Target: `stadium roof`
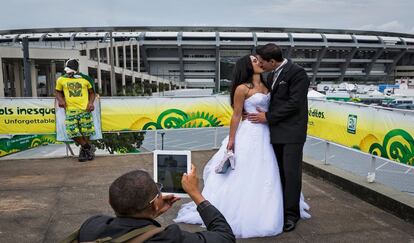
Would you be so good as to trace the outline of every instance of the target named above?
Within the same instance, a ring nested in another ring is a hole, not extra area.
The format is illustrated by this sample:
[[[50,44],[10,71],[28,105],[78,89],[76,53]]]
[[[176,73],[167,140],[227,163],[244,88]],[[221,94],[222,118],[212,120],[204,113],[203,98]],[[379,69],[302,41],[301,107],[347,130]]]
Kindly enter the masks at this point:
[[[305,28],[295,28],[273,27],[247,27],[203,26],[117,26],[111,27],[76,27],[40,28],[20,29],[0,30],[0,35],[24,34],[49,33],[74,32],[111,32],[109,31],[118,32],[150,32],[250,32],[273,33],[319,33],[330,34],[345,35],[349,34],[358,35],[384,36],[414,38],[414,34],[392,32],[374,31],[362,30],[340,29]]]

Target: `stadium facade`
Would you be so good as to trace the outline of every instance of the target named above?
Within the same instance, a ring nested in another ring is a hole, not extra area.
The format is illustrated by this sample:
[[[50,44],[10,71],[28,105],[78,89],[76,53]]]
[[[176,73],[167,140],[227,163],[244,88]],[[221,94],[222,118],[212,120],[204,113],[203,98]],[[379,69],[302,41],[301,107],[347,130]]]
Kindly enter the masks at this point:
[[[0,97],[19,96],[53,96],[55,80],[63,71],[64,62],[69,58],[76,58],[80,60],[81,71],[87,73],[94,78],[101,95],[114,95],[126,92],[136,84],[143,89],[147,87],[154,92],[186,87],[191,88],[212,88],[218,91],[227,85],[235,60],[245,54],[253,53],[257,47],[271,42],[282,46],[284,55],[305,68],[313,86],[321,82],[381,83],[393,84],[404,79],[410,86],[414,84],[414,35],[405,33],[380,32],[356,30],[281,28],[232,27],[148,27],[61,28],[43,29],[8,30],[0,31]],[[28,58],[24,58],[22,47],[23,43],[28,43]],[[25,62],[28,70],[29,79],[24,78],[24,70]]]

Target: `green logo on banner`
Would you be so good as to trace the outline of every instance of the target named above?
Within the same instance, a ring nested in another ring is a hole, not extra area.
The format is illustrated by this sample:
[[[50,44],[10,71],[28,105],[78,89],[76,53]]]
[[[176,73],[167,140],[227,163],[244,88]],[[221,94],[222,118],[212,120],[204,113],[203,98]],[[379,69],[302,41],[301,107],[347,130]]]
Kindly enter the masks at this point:
[[[406,131],[401,129],[395,129],[388,132],[385,136],[382,144],[378,143],[374,143],[369,147],[369,153],[400,162],[410,165],[414,165],[414,140],[412,136]]]
[[[210,127],[221,127],[221,121],[212,114],[196,111],[198,112],[192,112],[188,114],[178,109],[168,109],[161,113],[158,117],[156,122],[148,122],[143,126],[143,130],[163,129],[178,128],[189,128]]]
[[[357,120],[357,116],[355,115],[350,114],[348,117],[347,130],[348,133],[355,134],[356,132]]]

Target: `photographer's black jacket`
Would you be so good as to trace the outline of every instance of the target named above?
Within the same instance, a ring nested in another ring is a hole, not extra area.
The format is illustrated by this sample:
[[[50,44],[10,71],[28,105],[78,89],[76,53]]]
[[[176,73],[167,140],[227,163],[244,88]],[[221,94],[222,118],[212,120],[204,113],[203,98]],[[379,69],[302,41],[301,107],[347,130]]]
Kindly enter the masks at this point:
[[[235,242],[235,237],[229,225],[222,214],[212,205],[207,201],[203,201],[197,208],[203,221],[207,228],[207,231],[192,233],[181,230],[177,224],[172,224],[165,228],[166,229],[145,242],[151,243],[154,242],[160,243],[161,242],[172,242],[196,243],[200,242],[229,243]],[[78,239],[80,242],[91,241],[109,236],[115,238],[125,234],[135,229],[144,227],[151,224],[159,227],[161,226],[157,221],[149,219],[127,218],[98,215],[90,218],[84,222],[80,229]]]

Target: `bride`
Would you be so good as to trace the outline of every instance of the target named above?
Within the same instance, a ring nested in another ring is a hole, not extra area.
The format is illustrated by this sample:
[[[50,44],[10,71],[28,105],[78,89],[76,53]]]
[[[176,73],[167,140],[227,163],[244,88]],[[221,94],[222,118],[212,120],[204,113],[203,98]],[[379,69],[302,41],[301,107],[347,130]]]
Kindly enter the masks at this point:
[[[219,150],[206,165],[203,174],[204,183],[203,196],[216,206],[225,217],[237,238],[259,237],[276,235],[282,232],[284,223],[283,214],[283,196],[278,165],[270,140],[269,128],[267,124],[253,123],[247,120],[241,121],[243,111],[255,114],[257,108],[267,112],[270,98],[267,86],[261,77],[263,70],[260,66],[257,58],[252,55],[247,55],[237,60],[233,73],[233,82],[230,96],[233,109],[233,114],[231,119],[229,136],[223,142]],[[179,211],[175,222],[180,223],[201,224],[202,220],[197,212],[195,203],[191,202],[183,205]],[[226,174],[215,174],[215,168],[228,150],[233,150],[235,158],[235,170],[229,169]],[[310,208],[301,198],[301,217],[306,218],[311,217],[303,210]]]

